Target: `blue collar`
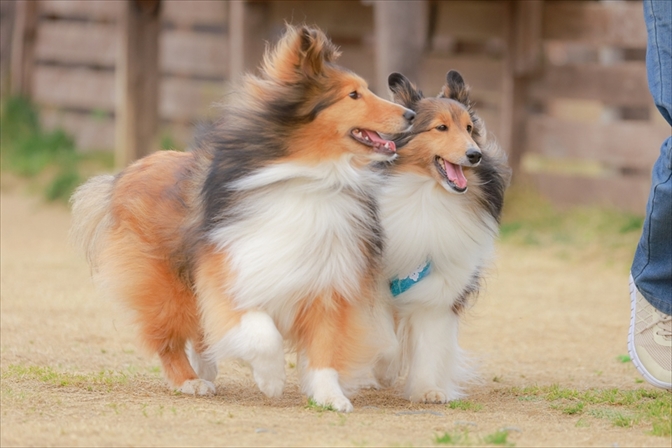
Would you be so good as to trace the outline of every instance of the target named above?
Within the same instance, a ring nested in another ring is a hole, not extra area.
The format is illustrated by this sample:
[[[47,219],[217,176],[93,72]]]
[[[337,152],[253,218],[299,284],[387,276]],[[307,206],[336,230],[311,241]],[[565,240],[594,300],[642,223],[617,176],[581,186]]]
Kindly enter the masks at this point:
[[[395,297],[405,292],[431,273],[431,265],[429,261],[426,261],[415,269],[412,273],[405,277],[401,278],[396,277],[390,281],[390,289],[394,297]]]

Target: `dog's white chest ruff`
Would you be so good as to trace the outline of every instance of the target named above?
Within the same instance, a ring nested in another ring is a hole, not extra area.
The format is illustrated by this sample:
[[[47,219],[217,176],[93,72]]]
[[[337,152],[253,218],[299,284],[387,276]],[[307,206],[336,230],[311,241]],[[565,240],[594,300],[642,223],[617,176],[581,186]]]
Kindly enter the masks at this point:
[[[242,181],[238,187],[249,192],[241,202],[233,206],[240,211],[240,218],[212,232],[211,240],[228,253],[236,278],[230,290],[238,304],[246,308],[261,307],[270,310],[293,306],[304,298],[336,293],[341,295],[347,300],[355,300],[359,297],[360,276],[367,271],[370,261],[362,249],[363,242],[374,237],[370,231],[374,217],[364,204],[351,192],[352,188],[371,187],[375,185],[375,175],[370,172],[360,172],[338,165],[305,172],[306,168],[287,164],[265,169]]]
[[[380,199],[381,218],[386,237],[386,251],[384,259],[385,273],[391,281],[391,293],[396,296],[408,293],[403,297],[424,294],[423,300],[439,301],[452,300],[458,296],[473,277],[474,273],[493,252],[495,220],[479,214],[474,205],[469,203],[465,196],[452,195],[437,187],[433,180],[412,174],[393,175],[387,180]],[[416,271],[419,266],[428,267],[419,271],[420,280],[414,281],[408,274]],[[434,297],[428,297],[427,287],[433,289]],[[492,219],[492,227],[485,223]],[[426,266],[427,260],[431,260],[431,264]]]

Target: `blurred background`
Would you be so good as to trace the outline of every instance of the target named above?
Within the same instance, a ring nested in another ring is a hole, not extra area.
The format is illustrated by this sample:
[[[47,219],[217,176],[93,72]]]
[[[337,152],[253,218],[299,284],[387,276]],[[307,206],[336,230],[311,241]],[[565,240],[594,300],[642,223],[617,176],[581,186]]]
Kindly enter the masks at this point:
[[[458,69],[471,87],[476,106],[490,133],[509,153],[515,181],[532,187],[555,205],[596,205],[642,214],[646,203],[651,168],[670,129],[655,108],[648,91],[645,66],[646,33],[641,1],[438,1],[434,0],[378,1],[52,0],[4,0],[0,1],[3,170],[17,164],[15,171],[31,174],[55,160],[63,172],[51,196],[66,195],[86,175],[68,165],[73,160],[101,160],[118,168],[155,149],[184,149],[192,137],[193,124],[217,114],[213,104],[223,99],[235,80],[258,65],[267,42],[275,42],[287,22],[320,26],[342,50],[341,64],[363,76],[377,94],[387,98],[386,77],[392,70],[407,74],[428,95],[437,94],[448,69]],[[33,146],[57,154],[21,156]]]

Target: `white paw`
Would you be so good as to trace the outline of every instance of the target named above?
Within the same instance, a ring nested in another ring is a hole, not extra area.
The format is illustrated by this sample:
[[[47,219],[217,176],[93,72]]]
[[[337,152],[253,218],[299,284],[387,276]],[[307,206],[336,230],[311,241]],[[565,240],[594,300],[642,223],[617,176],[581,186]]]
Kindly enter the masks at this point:
[[[195,379],[186,381],[176,390],[184,394],[205,396],[204,395],[215,395],[215,387],[213,383],[209,381],[201,379]]]
[[[317,396],[312,397],[316,404],[328,408],[330,408],[338,412],[342,412],[347,413],[352,412],[354,408],[350,401],[346,397],[342,395],[333,396],[325,397],[321,397]]]
[[[279,397],[283,392],[285,381],[285,374],[283,370],[281,375],[270,376],[266,371],[264,376],[258,369],[253,371],[253,375],[256,383],[261,391],[268,397],[272,398]]]
[[[216,379],[218,372],[217,363],[206,358],[194,350],[191,343],[188,343],[186,351],[190,364],[198,376],[200,378],[212,382]]]
[[[422,393],[416,394],[412,394],[410,397],[410,401],[414,402],[425,403],[447,403],[447,397],[445,393],[441,391],[437,390],[430,390]]]

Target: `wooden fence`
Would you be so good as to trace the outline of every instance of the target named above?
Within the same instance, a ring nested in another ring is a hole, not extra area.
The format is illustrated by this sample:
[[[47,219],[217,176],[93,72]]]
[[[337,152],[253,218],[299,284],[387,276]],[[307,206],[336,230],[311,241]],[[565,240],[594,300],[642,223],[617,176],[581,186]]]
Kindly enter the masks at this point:
[[[521,162],[516,176],[529,179],[544,194],[560,204],[600,204],[642,213],[648,192],[649,173],[663,140],[670,135],[670,128],[654,107],[648,90],[644,60],[646,37],[641,1],[610,2],[594,1],[511,2],[495,1],[427,1],[424,47],[416,71],[416,80],[426,94],[437,94],[448,69],[458,69],[470,85],[479,110],[494,138],[514,143],[514,157]],[[159,94],[160,138],[181,148],[190,138],[193,122],[217,114],[213,104],[222,98],[240,69],[252,69],[258,64],[266,41],[277,39],[285,21],[313,23],[323,28],[342,49],[341,63],[365,77],[379,94],[387,94],[376,68],[376,5],[370,1],[247,1],[242,15],[241,3],[210,1],[162,1],[159,65],[160,69]],[[82,150],[111,149],[114,145],[115,78],[114,73],[118,40],[116,31],[121,1],[41,0],[39,7],[31,86],[32,96],[42,108],[44,122],[49,126],[62,126],[74,134]],[[517,122],[521,127],[520,138],[509,138]],[[509,19],[513,13],[526,20],[523,25]],[[233,36],[245,36],[244,47]]]

